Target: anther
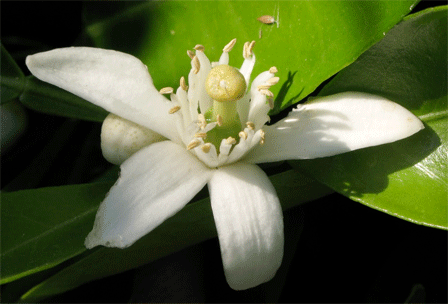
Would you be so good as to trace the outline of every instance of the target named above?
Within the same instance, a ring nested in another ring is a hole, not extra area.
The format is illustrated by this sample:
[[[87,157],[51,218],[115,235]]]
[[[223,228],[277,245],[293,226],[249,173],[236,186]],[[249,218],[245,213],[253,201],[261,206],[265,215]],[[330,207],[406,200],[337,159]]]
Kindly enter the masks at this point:
[[[169,114],[173,114],[179,111],[181,108],[180,106],[175,106],[169,110]]]
[[[211,148],[211,144],[209,143],[207,143],[203,145],[202,144],[201,148],[204,153],[208,153],[209,152]]]
[[[199,44],[197,44],[194,48],[195,50],[200,51],[204,51],[204,46]]]
[[[191,58],[189,59],[193,59],[195,57],[195,53],[193,51],[189,50],[187,50],[187,55]]]
[[[200,145],[201,142],[200,141],[195,139],[196,140],[192,140],[187,146],[187,150],[190,150]]]
[[[228,137],[226,140],[226,144],[230,145],[235,144],[236,144],[236,139],[232,137]]]
[[[268,84],[262,84],[264,85],[259,85],[257,86],[257,90],[261,91],[262,90],[267,90],[272,86]]]
[[[227,52],[226,53],[230,52],[236,43],[236,38],[235,38],[232,40],[224,47],[223,52]]]
[[[244,131],[240,131],[242,132],[238,132],[240,133],[238,134],[240,138],[244,138],[244,140],[246,140],[248,136],[248,134]]]
[[[274,85],[278,83],[280,78],[278,77],[273,77],[271,78],[267,81],[266,81],[270,86]]]
[[[199,126],[201,130],[205,129],[205,128],[207,125],[207,123],[203,114],[201,113],[199,113],[198,116],[198,126]]]
[[[199,72],[200,68],[200,63],[198,58],[196,57],[198,56],[194,56],[192,60],[192,63],[194,68],[193,73],[196,74]]]
[[[180,79],[180,85],[183,90],[186,91],[188,90],[188,86],[186,84],[185,78],[182,76]]]
[[[218,126],[222,126],[223,124],[223,120],[222,116],[218,114],[216,117],[217,122]]]
[[[250,54],[248,50],[250,45],[250,43],[249,42],[245,42],[243,49],[243,56],[246,60],[247,59],[250,57]]]
[[[251,56],[253,55],[253,51],[252,53],[255,44],[256,42],[255,40],[253,41],[249,44],[248,52],[249,50],[249,55]]]
[[[263,145],[265,142],[265,132],[261,129],[259,130],[261,139],[260,141],[260,145]]]
[[[162,88],[159,92],[161,94],[170,94],[174,92],[172,91],[174,91],[172,87],[164,87],[166,88]]]
[[[262,89],[261,91],[260,89],[260,93],[267,96],[272,98],[273,96],[274,98],[274,94],[270,91],[266,89]]]
[[[249,129],[254,130],[255,126],[253,122],[248,121],[247,123],[246,121],[246,125]]]
[[[207,134],[208,133],[203,132],[199,132],[195,134],[194,137],[197,138],[206,138]]]
[[[270,68],[269,71],[270,73],[274,74],[278,72],[278,69],[274,66]]]

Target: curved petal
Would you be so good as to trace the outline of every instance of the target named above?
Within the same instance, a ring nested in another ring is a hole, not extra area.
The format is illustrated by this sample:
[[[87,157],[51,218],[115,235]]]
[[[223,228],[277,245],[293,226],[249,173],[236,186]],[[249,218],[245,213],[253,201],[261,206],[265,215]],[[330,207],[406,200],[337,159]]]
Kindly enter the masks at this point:
[[[148,146],[151,144],[165,140],[167,139],[155,132],[142,126],[110,113],[105,119],[102,125],[101,134],[101,147],[104,158],[112,164],[120,165],[132,155],[144,147]]]
[[[97,213],[93,229],[86,238],[85,244],[88,249],[98,245],[123,248],[129,246],[183,208],[208,181],[212,172],[184,148],[169,141],[153,144],[137,152],[122,164],[120,177],[101,204]]]
[[[405,138],[424,128],[422,122],[410,112],[401,106],[382,97],[358,92],[346,92],[316,99],[309,103],[300,105],[285,118],[271,126],[265,127],[265,144],[257,147],[247,156],[246,161],[253,163],[268,162],[289,159],[306,159],[330,156],[362,148],[389,143]]]
[[[116,51],[85,47],[72,47],[53,50],[28,56],[26,60],[26,64],[32,74],[41,80],[50,83],[81,97],[92,103],[101,107],[108,111],[152,130],[176,142],[180,142],[180,138],[175,127],[174,116],[168,114],[171,104],[155,88],[146,66],[134,56]]]
[[[281,207],[274,188],[267,176],[257,165],[237,164],[221,168],[215,172],[208,185],[210,193],[213,213],[218,233],[224,269],[227,281],[232,289],[241,290],[254,287],[273,278],[282,261],[283,255],[283,220]]]

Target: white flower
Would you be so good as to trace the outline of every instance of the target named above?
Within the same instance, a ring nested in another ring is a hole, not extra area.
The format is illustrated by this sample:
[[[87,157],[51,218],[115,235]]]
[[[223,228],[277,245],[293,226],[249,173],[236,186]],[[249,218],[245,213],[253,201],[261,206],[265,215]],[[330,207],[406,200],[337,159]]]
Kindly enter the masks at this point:
[[[381,97],[360,93],[344,93],[316,99],[309,103],[297,106],[286,118],[270,126],[265,126],[273,95],[269,88],[280,80],[274,76],[277,69],[273,67],[257,76],[249,87],[249,79],[256,59],[252,51],[254,42],[245,44],[243,52],[244,62],[239,71],[243,76],[226,76],[206,85],[206,80],[213,67],[228,64],[230,51],[236,43],[233,39],[224,49],[219,61],[211,64],[200,44],[195,47],[196,53],[189,51],[192,64],[187,86],[183,77],[176,92],[171,88],[163,88],[160,93],[155,88],[145,65],[133,56],[110,50],[83,47],[58,49],[29,56],[26,61],[27,66],[36,77],[73,93],[115,114],[107,118],[103,125],[102,146],[105,157],[115,163],[121,163],[121,175],[99,208],[93,229],[88,236],[85,245],[89,248],[99,245],[123,248],[129,246],[180,210],[207,184],[219,239],[226,278],[231,288],[239,290],[253,287],[272,279],[281,263],[283,254],[283,228],[282,211],[275,190],[265,173],[254,164],[289,159],[303,159],[329,156],[371,146],[392,142],[409,136],[423,128],[423,124],[411,113],[402,107]],[[228,103],[216,101],[215,90],[235,93]],[[162,94],[170,94],[170,101]],[[233,80],[238,81],[233,89]]]

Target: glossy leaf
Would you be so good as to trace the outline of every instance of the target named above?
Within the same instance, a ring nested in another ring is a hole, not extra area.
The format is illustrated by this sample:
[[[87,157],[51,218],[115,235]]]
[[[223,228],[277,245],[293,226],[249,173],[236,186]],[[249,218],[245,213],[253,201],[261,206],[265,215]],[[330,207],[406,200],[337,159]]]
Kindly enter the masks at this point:
[[[85,185],[76,185],[26,190],[8,193],[2,193],[1,249],[2,271],[1,284],[10,282],[27,275],[50,268],[86,250],[83,244],[86,235],[90,230],[99,204],[113,183],[108,182]]]
[[[239,1],[173,1],[171,2],[149,2],[121,10],[125,5],[110,3],[104,7],[104,3],[87,3],[85,7],[87,12],[101,10],[112,11],[117,6],[120,13],[106,19],[91,18],[95,13],[85,13],[89,25],[87,30],[97,47],[115,49],[135,55],[147,65],[157,88],[168,86],[177,87],[181,76],[187,74],[190,68],[190,61],[186,54],[186,49],[191,49],[197,44],[203,44],[206,53],[213,62],[218,60],[224,46],[233,38],[237,38],[238,42],[231,54],[231,65],[239,66],[243,59],[241,55],[244,41],[256,40],[255,52],[257,60],[253,76],[275,65],[279,71],[280,83],[272,88],[276,96],[276,107],[272,113],[276,113],[288,106],[299,101],[313,91],[325,80],[355,60],[358,56],[383,37],[386,32],[406,15],[418,1]],[[271,24],[264,24],[256,19],[263,15],[272,15],[276,21]],[[219,17],[215,14],[209,12],[219,12]]]
[[[395,101],[414,112],[425,124],[425,129],[407,139],[391,144],[360,150],[329,158],[306,161],[293,162],[294,166],[300,167],[313,177],[352,199],[379,210],[415,223],[448,230],[448,206],[447,202],[448,176],[447,164],[448,160],[448,144],[447,75],[447,7],[438,7],[411,16],[391,30],[382,41],[363,54],[356,62],[342,71],[320,92],[323,96],[345,91],[360,91],[381,95]]]
[[[137,267],[186,247],[216,236],[216,231],[209,199],[206,198],[188,205],[153,231],[128,248],[123,249],[100,247],[87,252],[82,258],[30,290],[22,296],[21,301],[38,301],[46,297],[67,291],[87,282],[118,273]],[[294,171],[290,170],[286,172],[270,177],[279,195],[283,210],[307,201],[313,200],[331,193],[328,188]]]
[[[23,73],[9,53],[5,49],[1,44],[1,81],[0,79],[1,87],[1,91],[0,102],[3,103],[7,102],[19,96],[21,92],[24,85],[25,77]]]
[[[103,109],[88,102],[83,99],[57,87],[39,80],[33,76],[26,77],[26,82],[23,93],[20,96],[20,101],[27,107],[37,111],[49,114],[62,116],[86,120],[102,122],[107,115],[109,113]]]

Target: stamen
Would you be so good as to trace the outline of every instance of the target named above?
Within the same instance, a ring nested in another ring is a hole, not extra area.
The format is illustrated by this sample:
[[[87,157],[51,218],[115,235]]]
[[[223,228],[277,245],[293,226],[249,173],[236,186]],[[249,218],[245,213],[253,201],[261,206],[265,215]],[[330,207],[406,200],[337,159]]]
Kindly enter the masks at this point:
[[[260,145],[263,145],[265,142],[265,132],[261,129],[259,130],[261,139],[260,141]]]
[[[267,82],[270,86],[272,86],[278,83],[280,78],[278,77],[274,77],[270,78]]]
[[[272,86],[268,84],[262,84],[264,85],[259,85],[257,86],[257,90],[261,91],[262,90],[267,90]]]
[[[202,144],[201,148],[204,153],[208,153],[209,152],[211,148],[211,144],[209,143],[207,143],[203,145]]]
[[[270,91],[266,89],[262,89],[261,91],[260,89],[260,93],[267,96],[272,98],[273,96],[274,98],[274,94]]]
[[[274,66],[270,68],[269,71],[270,73],[274,74],[278,72],[278,69]]]
[[[166,88],[162,88],[159,92],[161,94],[170,94],[174,92],[172,91],[174,91],[172,87],[164,87]]]
[[[204,46],[199,44],[197,44],[194,48],[195,50],[200,51],[204,51]]]
[[[223,52],[226,52],[227,53],[231,51],[236,43],[236,38],[235,38],[232,40],[224,47]]]
[[[248,121],[247,123],[246,121],[246,125],[249,129],[254,130],[255,126],[253,122]]]
[[[222,126],[223,124],[223,120],[222,116],[218,114],[216,117],[217,122],[218,126]]]
[[[203,114],[201,113],[199,113],[198,116],[198,125],[202,131],[203,130],[204,130],[207,125],[207,123]]]
[[[169,114],[173,114],[179,111],[181,108],[180,106],[175,106],[169,110]]]
[[[240,131],[242,132],[238,132],[240,133],[238,134],[240,138],[244,138],[244,140],[246,140],[248,136],[248,134],[244,131]]]
[[[253,49],[256,42],[255,40],[251,42],[249,46],[249,55],[252,56],[253,54]]]
[[[194,56],[192,60],[192,63],[194,68],[193,73],[196,74],[199,72],[200,68],[200,63],[198,58],[196,57],[198,56]]]
[[[251,56],[250,55],[248,51],[250,43],[249,42],[245,42],[243,49],[243,56],[246,60],[247,59]]]
[[[193,59],[195,57],[195,53],[193,51],[189,50],[187,50],[187,55],[191,58],[189,59]]]
[[[200,145],[201,142],[199,140],[195,139],[191,141],[187,146],[187,150],[190,150]]]
[[[204,138],[202,139],[206,138],[207,134],[208,133],[203,132],[199,132],[195,134],[194,137],[197,138]]]
[[[236,139],[232,137],[228,137],[226,140],[226,144],[230,145],[235,144],[236,144]]]
[[[188,86],[186,84],[185,78],[182,76],[180,80],[180,85],[183,90],[186,91],[188,90]]]

